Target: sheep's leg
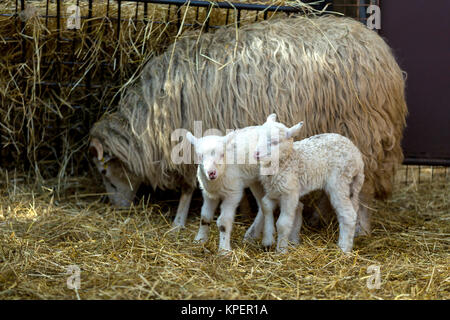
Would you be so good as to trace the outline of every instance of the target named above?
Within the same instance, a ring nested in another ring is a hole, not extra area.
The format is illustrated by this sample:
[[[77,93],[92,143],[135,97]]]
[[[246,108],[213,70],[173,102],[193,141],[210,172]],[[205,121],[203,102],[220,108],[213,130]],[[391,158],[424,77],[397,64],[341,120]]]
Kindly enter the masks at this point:
[[[192,197],[194,191],[193,187],[182,191],[175,218],[173,222],[173,226],[179,228],[185,227],[185,225],[190,205]]]
[[[360,236],[369,236],[371,233],[371,228],[370,213],[369,213],[367,208],[362,205],[361,204],[358,211],[358,215],[356,228],[355,233],[355,237]]]
[[[242,197],[242,192],[231,195],[223,200],[221,207],[221,213],[217,221],[217,225],[219,229],[219,253],[223,254],[231,251],[230,238],[236,210],[239,205],[240,201]]]
[[[251,184],[250,189],[255,198],[258,205],[258,212],[253,223],[252,224],[245,234],[244,241],[250,241],[255,240],[261,238],[263,230],[264,224],[264,216],[261,207],[261,202],[264,195],[264,190],[260,183],[256,183],[252,185]]]
[[[280,215],[278,219],[276,224],[278,236],[277,247],[277,252],[281,253],[286,252],[289,241],[289,236],[293,228],[295,217],[297,213],[297,206],[299,202],[299,198],[298,193],[293,192],[292,194],[282,196],[280,200]]]
[[[357,214],[353,207],[352,202],[348,196],[342,192],[336,191],[331,191],[330,194],[330,201],[334,208],[336,213],[339,224],[340,229],[339,234],[338,246],[346,253],[351,251],[353,246],[353,241],[355,233]]]
[[[274,221],[273,212],[276,206],[276,202],[269,198],[267,195],[262,198],[261,203],[261,208],[263,213],[264,223],[263,235],[262,244],[265,248],[271,247],[274,242],[274,231],[275,233],[274,225]]]
[[[370,213],[367,208],[363,205],[368,202],[369,197],[360,193],[359,197],[358,213],[357,224],[355,234],[355,236],[369,236],[371,233],[371,222]]]
[[[247,194],[244,192],[242,199],[239,205],[239,212],[244,216],[251,216],[252,214],[252,212],[249,200]]]
[[[326,194],[322,193],[320,197],[315,203],[314,210],[312,214],[307,220],[308,224],[312,227],[317,228],[322,224],[328,225],[330,223],[332,215],[333,210]]]
[[[195,242],[203,243],[207,241],[209,237],[210,225],[214,217],[214,214],[218,205],[220,201],[219,199],[212,199],[203,194],[204,201],[201,209],[201,213],[200,226],[196,237],[195,238]]]
[[[299,235],[303,220],[302,212],[304,207],[302,202],[299,201],[297,208],[296,214],[295,216],[292,230],[289,236],[289,242],[293,243],[293,244],[297,245],[300,243],[300,239]]]

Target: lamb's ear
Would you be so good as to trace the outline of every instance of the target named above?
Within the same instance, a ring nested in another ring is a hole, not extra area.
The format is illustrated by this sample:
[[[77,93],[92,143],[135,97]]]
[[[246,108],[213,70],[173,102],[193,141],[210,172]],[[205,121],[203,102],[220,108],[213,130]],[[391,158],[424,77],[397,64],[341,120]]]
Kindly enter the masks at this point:
[[[96,158],[100,161],[103,159],[103,154],[104,152],[103,147],[100,141],[96,138],[92,138],[92,139],[89,146],[89,151],[92,156]]]
[[[269,115],[266,121],[267,122],[275,122],[276,120],[276,115],[277,114],[273,113]]]
[[[198,138],[197,138],[193,135],[192,134],[192,133],[188,131],[186,134],[186,137],[189,142],[193,145],[195,146],[198,140]]]
[[[299,122],[299,123],[288,129],[288,130],[286,134],[286,138],[290,138],[294,137],[298,135],[303,125],[303,122]]]

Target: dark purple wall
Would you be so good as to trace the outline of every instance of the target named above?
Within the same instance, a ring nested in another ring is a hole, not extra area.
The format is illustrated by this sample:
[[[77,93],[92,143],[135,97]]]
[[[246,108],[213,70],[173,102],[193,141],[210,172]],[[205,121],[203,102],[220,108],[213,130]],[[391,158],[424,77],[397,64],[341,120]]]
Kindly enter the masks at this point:
[[[450,0],[381,0],[381,34],[393,49],[401,68],[408,73],[406,91],[409,114],[403,144],[405,158],[418,159],[450,160],[450,15]]]

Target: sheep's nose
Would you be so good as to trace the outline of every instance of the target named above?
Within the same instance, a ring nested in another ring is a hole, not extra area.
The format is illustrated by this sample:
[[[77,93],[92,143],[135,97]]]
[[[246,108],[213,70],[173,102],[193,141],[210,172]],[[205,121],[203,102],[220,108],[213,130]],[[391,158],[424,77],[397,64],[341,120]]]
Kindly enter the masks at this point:
[[[213,171],[209,171],[208,174],[210,179],[215,179],[217,175],[217,174],[216,170],[211,170]]]
[[[259,150],[258,152],[257,150],[254,154],[254,157],[258,160],[259,160],[260,154]]]

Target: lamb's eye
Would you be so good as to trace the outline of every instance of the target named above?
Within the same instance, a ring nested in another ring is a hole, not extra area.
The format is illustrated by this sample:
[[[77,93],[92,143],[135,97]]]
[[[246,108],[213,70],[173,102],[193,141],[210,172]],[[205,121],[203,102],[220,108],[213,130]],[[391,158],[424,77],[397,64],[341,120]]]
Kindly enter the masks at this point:
[[[102,169],[101,172],[102,175],[106,175],[107,171],[104,169]]]

